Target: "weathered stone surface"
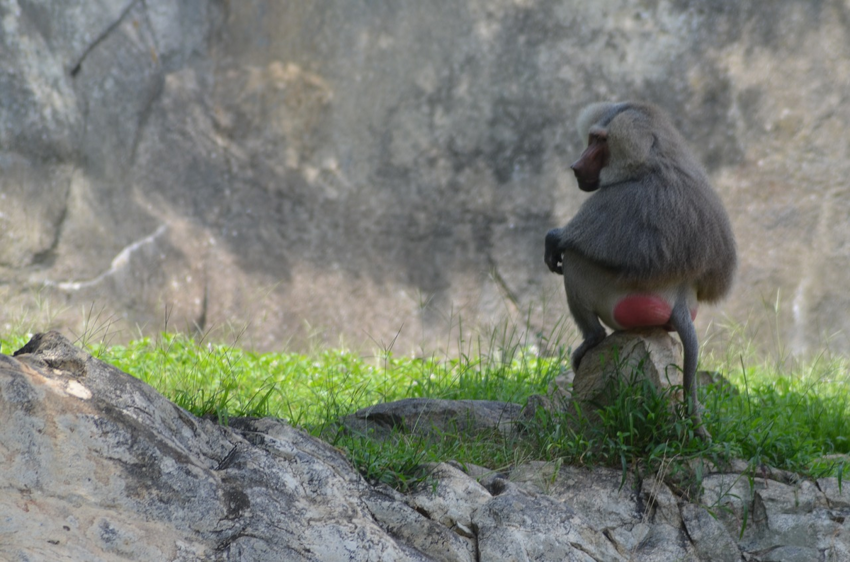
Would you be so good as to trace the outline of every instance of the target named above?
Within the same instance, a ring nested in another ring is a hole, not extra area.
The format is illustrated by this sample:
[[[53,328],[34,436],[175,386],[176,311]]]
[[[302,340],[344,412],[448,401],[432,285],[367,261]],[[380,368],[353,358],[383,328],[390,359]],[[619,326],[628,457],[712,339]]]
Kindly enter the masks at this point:
[[[167,401],[147,385],[79,351],[58,335],[49,334],[25,347],[15,358],[0,355],[0,447],[2,463],[0,474],[0,558],[12,560],[209,560],[270,561],[427,560],[426,556],[395,540],[377,524],[363,498],[368,487],[337,450],[281,422],[270,420],[236,420],[232,429],[195,418]]]
[[[489,501],[493,497],[480,483],[459,469],[445,463],[441,463],[429,470],[427,478],[406,500],[409,505],[418,511],[427,514],[428,518],[438,522],[460,535],[471,539],[475,537],[472,522],[472,512]]]
[[[550,493],[575,508],[594,528],[604,530],[620,553],[628,559],[641,560],[691,559],[694,551],[681,532],[676,505],[671,493],[663,483],[652,481],[637,483],[631,476],[624,482],[622,471],[600,468],[592,470],[567,466],[562,468]]]
[[[684,503],[681,509],[682,518],[688,535],[700,559],[707,562],[740,562],[741,554],[732,536],[727,529],[704,508],[694,504]]]
[[[509,432],[521,411],[521,406],[517,404],[479,400],[450,400],[411,398],[388,403],[382,403],[362,409],[343,419],[343,423],[348,429],[376,437],[384,437],[395,431],[423,434],[464,432],[468,434],[491,431]]]
[[[844,522],[846,518],[829,509],[826,496],[813,482],[803,481],[795,485],[789,485],[778,481],[761,478],[752,478],[752,488],[748,479],[738,474],[711,474],[703,480],[704,492],[702,503],[710,509],[733,537],[740,537],[737,544],[745,553],[751,552],[765,560],[795,560],[802,556],[817,553],[818,559],[833,560],[842,560],[850,556],[850,532]]]
[[[848,510],[848,514],[850,514],[850,488],[840,483],[837,478],[822,478],[817,481],[818,488],[823,492],[830,507],[836,509]]]
[[[603,533],[591,527],[575,509],[548,496],[531,496],[512,487],[475,512],[473,521],[478,531],[479,551],[481,560],[525,560],[539,562],[558,562],[623,561],[629,559],[620,555]]]
[[[603,532],[619,554],[628,560],[696,560],[696,551],[683,533],[677,500],[667,486],[657,481],[646,481],[639,484],[630,475],[624,482],[622,472],[600,467],[593,469],[557,465],[553,463],[532,462],[513,468],[509,480],[526,493],[547,495],[573,508],[580,518],[592,528]]]
[[[380,526],[393,536],[439,562],[476,562],[475,553],[476,544],[473,538],[457,532],[459,528],[451,529],[443,524],[425,516],[405,503],[404,498],[389,489],[368,494],[363,499]]]
[[[616,387],[617,381],[622,380],[631,383],[641,380],[647,380],[656,388],[660,390],[674,386],[682,386],[681,355],[681,345],[661,328],[640,331],[616,332],[610,335],[598,345],[587,352],[574,378],[572,398],[584,404],[594,404],[607,405],[611,399],[611,390]],[[681,391],[672,394],[672,398],[682,400]],[[585,407],[588,416],[593,419],[592,409]]]
[[[662,480],[663,475],[659,473],[655,478],[644,480],[641,484],[640,499],[644,507],[644,514],[656,523],[662,523],[677,528],[682,526],[682,518],[679,507],[679,498],[674,495],[672,491]]]
[[[507,476],[508,480],[512,483],[517,485],[528,493],[535,494],[548,494],[552,492],[556,477],[560,474],[561,467],[559,462],[530,461],[518,466],[512,467]]]
[[[622,471],[602,467],[592,470],[580,467],[563,466],[559,472],[550,489],[551,494],[574,507],[597,528],[614,527],[637,523],[643,517],[638,505],[638,495],[635,482],[630,475],[624,483]]]
[[[699,560],[695,550],[688,540],[682,529],[665,524],[650,525],[647,532],[633,549],[633,553],[629,559],[636,562],[663,562],[672,560],[694,562]]]
[[[728,304],[699,311],[700,331],[725,314],[754,326],[771,322],[784,343],[796,352],[818,347],[822,329],[834,350],[850,349],[847,231],[850,105],[844,102],[850,83],[850,8],[840,0],[760,3],[679,1],[602,0],[590,3],[500,0],[428,5],[412,0],[384,4],[341,0],[226,2],[219,0],[1,1],[0,10],[0,270],[5,305],[0,320],[11,324],[23,313],[80,331],[92,300],[103,318],[156,331],[168,310],[169,326],[189,329],[248,324],[247,338],[260,348],[323,342],[396,343],[396,350],[445,341],[448,327],[462,313],[465,327],[530,310],[530,334],[547,334],[566,312],[560,282],[541,264],[542,239],[547,229],[564,224],[583,200],[568,166],[582,148],[572,122],[580,106],[603,99],[645,98],[665,107],[699,156],[729,209],[742,253],[740,279]],[[780,293],[778,313],[761,309]]]

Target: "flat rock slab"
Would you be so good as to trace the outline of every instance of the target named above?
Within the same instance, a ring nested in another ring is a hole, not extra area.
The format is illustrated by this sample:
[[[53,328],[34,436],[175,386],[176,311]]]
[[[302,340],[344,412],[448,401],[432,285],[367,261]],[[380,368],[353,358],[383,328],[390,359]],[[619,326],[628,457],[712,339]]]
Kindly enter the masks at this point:
[[[411,398],[388,403],[382,403],[362,409],[343,419],[343,424],[351,430],[378,438],[385,437],[396,431],[421,434],[450,433],[461,432],[465,434],[492,431],[506,432],[511,430],[523,408],[520,404],[478,400],[449,400],[418,398]]]

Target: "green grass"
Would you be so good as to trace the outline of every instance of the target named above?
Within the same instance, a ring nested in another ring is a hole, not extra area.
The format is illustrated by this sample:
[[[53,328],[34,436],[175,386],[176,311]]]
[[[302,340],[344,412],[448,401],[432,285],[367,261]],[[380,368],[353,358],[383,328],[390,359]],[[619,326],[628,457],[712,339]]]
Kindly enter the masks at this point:
[[[730,373],[730,380],[740,392],[739,396],[726,397],[720,392],[709,395],[706,401],[709,411],[713,412],[711,424],[719,439],[734,444],[736,456],[748,460],[754,465],[765,465],[816,476],[832,473],[843,474],[848,458],[841,458],[850,452],[850,366],[845,358],[827,359],[821,357],[799,366],[787,373],[778,372],[768,363],[748,367],[743,365]]]
[[[686,471],[690,461],[701,457],[719,465],[734,458],[747,461],[754,474],[766,465],[813,477],[846,474],[850,449],[850,364],[846,358],[822,356],[805,362],[758,358],[744,346],[728,349],[724,357],[704,356],[702,368],[717,369],[730,381],[733,389],[718,387],[701,388],[701,399],[706,408],[704,419],[715,440],[710,445],[694,438],[690,421],[669,411],[667,395],[639,382],[612,388],[611,404],[599,412],[601,423],[592,426],[582,411],[554,414],[539,411],[519,435],[444,433],[429,437],[397,434],[381,442],[339,430],[337,419],[367,405],[410,397],[495,400],[522,403],[532,394],[542,394],[566,362],[566,350],[562,345],[555,356],[542,357],[513,330],[505,328],[500,334],[474,344],[479,353],[463,353],[457,358],[403,357],[386,350],[364,357],[339,349],[309,353],[255,353],[232,346],[198,342],[186,335],[167,333],[121,345],[88,344],[90,353],[143,380],[189,411],[226,423],[231,416],[271,416],[285,419],[347,451],[351,460],[366,477],[404,489],[421,480],[417,469],[422,463],[455,460],[498,470],[532,458],[562,463],[604,465],[645,473]],[[25,344],[26,336],[12,336],[0,341],[6,354]]]
[[[496,349],[489,355],[472,358],[466,355],[451,359],[400,357],[386,350],[364,358],[344,350],[326,350],[310,355],[291,353],[257,353],[221,344],[197,343],[187,335],[164,333],[156,339],[142,338],[123,345],[89,344],[89,351],[94,355],[150,384],[181,406],[198,415],[213,416],[223,420],[231,416],[274,416],[300,426],[318,426],[372,404],[412,397],[491,400],[522,402],[531,394],[544,391],[550,380],[561,371],[562,357],[538,357],[529,350],[517,345]]]

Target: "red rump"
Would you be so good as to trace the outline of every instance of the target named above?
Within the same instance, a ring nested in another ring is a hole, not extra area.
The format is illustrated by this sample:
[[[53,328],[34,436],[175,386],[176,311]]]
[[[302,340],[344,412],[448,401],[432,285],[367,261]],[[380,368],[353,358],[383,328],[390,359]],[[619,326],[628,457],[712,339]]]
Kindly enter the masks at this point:
[[[616,304],[613,313],[614,320],[625,329],[644,327],[662,326],[669,331],[674,330],[669,323],[672,309],[668,302],[660,296],[648,294],[637,294],[625,297]],[[696,310],[691,310],[692,319],[696,318]]]

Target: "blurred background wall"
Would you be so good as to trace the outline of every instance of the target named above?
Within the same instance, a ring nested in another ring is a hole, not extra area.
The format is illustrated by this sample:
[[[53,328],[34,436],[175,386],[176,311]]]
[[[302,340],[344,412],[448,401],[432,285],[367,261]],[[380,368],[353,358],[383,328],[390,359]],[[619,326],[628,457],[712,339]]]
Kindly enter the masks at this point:
[[[460,318],[465,327],[492,326],[507,318],[545,338],[568,314],[560,281],[542,263],[544,234],[567,221],[583,200],[568,166],[583,150],[573,122],[580,107],[599,100],[646,99],[666,108],[703,163],[731,214],[742,258],[733,297],[720,306],[702,310],[698,319],[701,334],[721,325],[743,325],[760,342],[803,353],[850,350],[850,136],[850,4],[843,0],[757,2],[718,1],[410,0],[44,0],[0,0],[0,321],[6,330],[62,327],[76,334],[109,333],[120,339],[165,329],[206,331],[229,327],[258,349],[301,349],[314,344],[391,345],[403,351],[445,346]]]

